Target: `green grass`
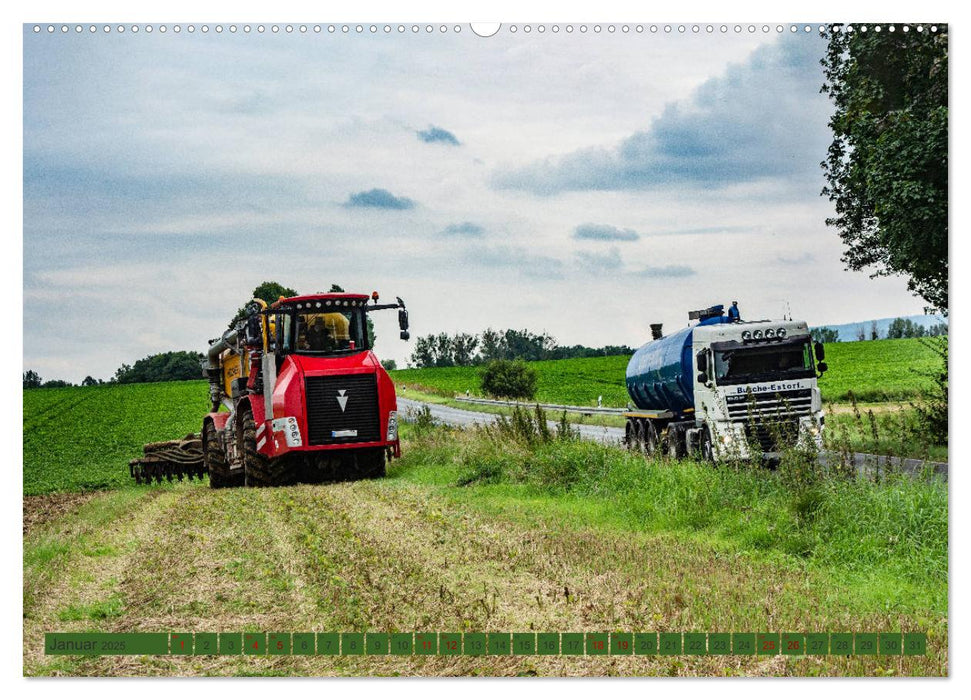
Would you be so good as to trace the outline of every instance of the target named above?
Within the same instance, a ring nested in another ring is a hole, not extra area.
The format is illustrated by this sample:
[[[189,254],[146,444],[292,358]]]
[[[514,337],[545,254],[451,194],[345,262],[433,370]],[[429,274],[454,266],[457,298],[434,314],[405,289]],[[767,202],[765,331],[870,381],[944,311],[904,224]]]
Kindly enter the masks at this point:
[[[202,418],[208,410],[207,384],[201,381],[114,385],[24,390],[23,445],[24,466],[23,493],[29,495],[65,491],[82,491],[116,487],[129,484],[128,460],[141,455],[143,443],[175,439],[200,430]]]
[[[917,339],[886,340],[838,343],[826,345],[826,361],[830,369],[819,382],[825,402],[846,402],[851,391],[859,401],[900,400],[914,398],[928,382],[920,373],[933,370],[937,365],[936,356]],[[538,377],[537,400],[544,403],[557,403],[582,406],[593,406],[602,394],[604,406],[625,407],[629,399],[625,384],[625,372],[629,356],[611,356],[605,357],[533,362],[528,364],[537,370]],[[467,391],[481,397],[479,368],[473,367],[398,370],[390,373],[397,384],[421,386],[448,395],[463,394]]]
[[[557,441],[529,445],[496,439],[488,431],[418,430],[408,425],[406,434],[413,435],[404,458],[392,472],[393,476],[441,488],[453,498],[500,512],[581,522],[594,526],[695,538],[728,550],[828,572],[851,588],[862,606],[947,613],[948,491],[944,481],[897,477],[875,483],[860,479],[825,478],[797,484],[783,466],[778,470],[717,468],[691,461],[649,461],[618,448],[582,441]]]

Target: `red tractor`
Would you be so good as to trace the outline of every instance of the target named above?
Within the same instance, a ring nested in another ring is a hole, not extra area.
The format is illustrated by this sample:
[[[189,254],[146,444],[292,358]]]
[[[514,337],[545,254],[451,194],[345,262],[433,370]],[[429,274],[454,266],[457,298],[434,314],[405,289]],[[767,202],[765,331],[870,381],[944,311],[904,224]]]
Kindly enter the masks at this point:
[[[211,487],[265,486],[339,479],[383,477],[387,458],[400,457],[396,395],[392,381],[370,348],[367,315],[377,310],[398,309],[401,339],[408,340],[408,313],[400,297],[395,304],[379,304],[376,292],[371,295],[336,293],[282,298],[269,306],[257,299],[248,306],[249,316],[211,343],[203,369],[210,383],[211,412],[203,420],[202,449]]]

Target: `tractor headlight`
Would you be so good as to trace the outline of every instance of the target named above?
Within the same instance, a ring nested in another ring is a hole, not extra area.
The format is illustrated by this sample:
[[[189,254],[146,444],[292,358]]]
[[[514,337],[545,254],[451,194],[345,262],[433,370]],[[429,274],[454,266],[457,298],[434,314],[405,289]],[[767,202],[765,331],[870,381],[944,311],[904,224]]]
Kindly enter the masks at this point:
[[[390,411],[388,418],[387,441],[393,441],[398,439],[398,426],[397,411]]]
[[[787,332],[785,328],[779,328],[776,332],[777,337],[781,339],[781,338],[785,338],[787,334]]]

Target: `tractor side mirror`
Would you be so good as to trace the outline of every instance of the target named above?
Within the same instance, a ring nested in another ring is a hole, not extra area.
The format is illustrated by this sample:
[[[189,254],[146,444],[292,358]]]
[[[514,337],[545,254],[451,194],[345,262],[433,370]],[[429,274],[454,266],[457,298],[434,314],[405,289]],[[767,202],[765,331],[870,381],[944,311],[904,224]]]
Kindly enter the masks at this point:
[[[821,342],[817,341],[814,344],[814,352],[817,362],[822,362],[825,358],[825,353],[824,346]]]
[[[697,377],[697,381],[701,384],[707,385],[709,380],[706,372],[700,372]]]
[[[821,376],[822,372],[823,373],[827,371],[828,367],[827,363],[824,361],[822,361],[817,364],[817,368]]]
[[[701,373],[706,373],[708,368],[707,358],[707,354],[705,350],[702,350],[697,353],[696,358],[697,369]]]

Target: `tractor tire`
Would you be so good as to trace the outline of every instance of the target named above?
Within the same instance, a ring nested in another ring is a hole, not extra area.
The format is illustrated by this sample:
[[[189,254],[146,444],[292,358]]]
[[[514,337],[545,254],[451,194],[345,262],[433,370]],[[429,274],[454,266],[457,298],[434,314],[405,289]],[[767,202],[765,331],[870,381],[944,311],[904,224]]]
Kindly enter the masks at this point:
[[[218,435],[213,423],[207,421],[203,429],[204,459],[204,464],[209,477],[209,483],[211,488],[215,489],[242,485],[241,475],[231,473],[225,454],[221,447]]]
[[[247,409],[241,415],[237,425],[237,434],[244,467],[245,485],[252,487],[259,487],[288,485],[296,482],[296,470],[294,461],[285,456],[273,459],[268,458],[257,450],[256,425],[251,412]]]
[[[361,450],[356,454],[357,462],[357,477],[360,479],[374,479],[386,477],[385,448],[378,448],[369,450]]]

